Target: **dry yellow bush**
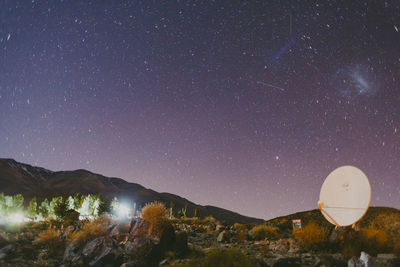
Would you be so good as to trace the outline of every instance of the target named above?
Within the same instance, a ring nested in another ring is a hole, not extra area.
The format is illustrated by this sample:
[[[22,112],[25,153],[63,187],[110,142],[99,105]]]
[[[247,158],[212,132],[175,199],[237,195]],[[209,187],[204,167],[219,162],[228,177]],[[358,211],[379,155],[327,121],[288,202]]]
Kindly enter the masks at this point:
[[[366,228],[368,229],[364,229],[363,232],[364,235],[369,241],[379,243],[377,244],[383,245],[387,243],[388,239],[386,234],[384,231],[373,228]]]
[[[50,228],[40,233],[39,234],[34,241],[34,245],[35,244],[46,247],[47,248],[54,248],[59,247],[62,243],[62,241],[59,234],[56,229]]]
[[[374,255],[381,252],[384,252],[388,245],[388,238],[386,233],[382,230],[377,229],[373,228],[367,228],[362,230],[362,234],[364,238],[364,241],[368,248],[369,253]]]
[[[243,224],[235,223],[233,226],[236,231],[236,236],[238,241],[241,242],[245,241],[247,239],[247,235],[248,229],[247,231],[247,226]]]
[[[109,220],[105,218],[101,217],[97,219],[89,222],[84,225],[80,231],[75,232],[70,235],[69,240],[71,242],[73,241],[77,247],[82,247],[85,243],[98,237],[106,235],[107,231],[108,225]]]
[[[315,223],[311,222],[301,229],[303,230],[294,233],[295,237],[299,240],[299,244],[304,248],[308,250],[309,249],[315,249],[319,247],[327,241],[327,233],[325,229],[319,226]]]
[[[247,226],[243,224],[238,223],[234,223],[234,224],[233,226],[236,231],[242,231],[247,230]]]
[[[64,242],[59,233],[56,229],[52,228],[43,231],[38,234],[33,243],[35,245],[46,248],[49,252],[49,256],[54,256],[58,254],[63,253],[64,249]]]
[[[277,227],[274,227],[266,225],[257,225],[251,229],[249,233],[251,237],[257,240],[270,239],[277,239],[279,238],[278,229]]]
[[[153,202],[147,204],[143,207],[141,215],[144,221],[146,221],[149,225],[149,234],[160,237],[164,228],[168,221],[168,213],[166,208],[164,204],[160,202]]]

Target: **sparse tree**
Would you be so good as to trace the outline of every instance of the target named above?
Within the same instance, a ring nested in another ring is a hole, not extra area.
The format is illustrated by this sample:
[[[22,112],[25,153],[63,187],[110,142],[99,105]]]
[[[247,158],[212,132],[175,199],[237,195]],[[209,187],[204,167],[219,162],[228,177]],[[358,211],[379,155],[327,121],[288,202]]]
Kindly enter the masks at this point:
[[[43,200],[40,205],[38,209],[38,212],[42,218],[47,218],[49,215],[49,202],[47,198]]]
[[[64,197],[59,197],[54,207],[54,212],[55,216],[59,219],[63,219],[66,214],[68,210],[68,199]]]
[[[36,197],[34,197],[30,200],[27,210],[27,214],[30,219],[35,219],[37,215],[37,204]]]
[[[75,210],[79,210],[81,207],[81,205],[84,199],[84,196],[80,196],[82,195],[80,193],[76,193],[73,198],[74,204],[74,208]]]
[[[0,193],[0,215],[3,215],[4,217],[6,210],[6,206],[4,193]]]
[[[71,196],[69,196],[67,200],[68,210],[74,210],[76,209],[75,206],[74,198]]]
[[[99,206],[98,213],[98,215],[103,215],[101,214],[109,213],[111,210],[111,202],[108,198],[104,198],[101,202]]]
[[[56,211],[55,212],[56,206],[60,205],[60,202],[64,201],[62,200],[64,199],[60,196],[56,197],[53,197],[49,204],[49,217],[56,218],[57,218]]]

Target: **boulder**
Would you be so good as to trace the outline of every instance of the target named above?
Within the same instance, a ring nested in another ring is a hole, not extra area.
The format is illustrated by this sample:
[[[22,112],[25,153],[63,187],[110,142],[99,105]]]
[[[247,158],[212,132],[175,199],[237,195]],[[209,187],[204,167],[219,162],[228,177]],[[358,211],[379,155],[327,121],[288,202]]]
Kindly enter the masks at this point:
[[[114,236],[128,234],[130,229],[130,225],[126,223],[124,224],[121,223],[114,226],[110,233],[110,236]]]
[[[229,231],[225,230],[224,230],[218,235],[217,240],[217,242],[224,243],[224,242],[228,242],[230,238],[230,234]]]
[[[393,254],[378,254],[377,257],[377,259],[386,260],[391,260],[396,259],[396,256]]]
[[[99,254],[98,254],[90,261],[88,265],[91,266],[120,266],[123,261],[123,252],[121,248],[120,248],[103,247]]]
[[[14,246],[12,244],[8,244],[10,245],[7,245],[0,249],[0,260],[6,258],[7,254],[12,253],[10,252],[14,251]]]
[[[9,244],[9,241],[1,235],[0,236],[0,248],[1,248]]]
[[[159,264],[159,267],[165,266],[168,265],[168,259],[166,259],[162,260]]]
[[[171,251],[173,250],[175,246],[176,238],[175,231],[173,227],[170,223],[168,223],[164,225],[163,230],[161,234],[159,244],[163,253],[167,251]]]
[[[393,254],[378,254],[376,260],[375,259],[376,266],[395,267],[396,267],[400,266],[400,258],[397,257]]]
[[[222,225],[216,225],[215,230],[216,231],[218,232],[223,230],[226,228]]]
[[[91,241],[85,245],[82,251],[82,255],[87,258],[92,258],[97,251],[100,250],[104,241],[105,237],[100,237]]]
[[[76,241],[74,240],[68,244],[65,250],[63,259],[66,263],[67,262],[75,264],[81,261],[81,251],[77,248]]]
[[[292,253],[292,254],[300,252],[301,248],[297,240],[293,238],[290,238],[286,241],[288,241],[289,247],[288,253]]]
[[[282,253],[287,253],[290,249],[291,241],[290,241],[286,239],[278,239],[280,240],[270,241],[269,244],[269,249],[273,251],[273,252]]]
[[[156,244],[155,240],[143,237],[137,237],[135,238],[127,241],[124,246],[124,251],[132,257],[132,258],[139,259],[145,258]]]
[[[188,249],[188,235],[186,231],[180,231],[176,233],[176,235],[175,250],[178,255],[183,255],[187,253]]]
[[[365,252],[362,251],[360,256],[360,260],[363,264],[366,267],[374,267],[374,263],[373,262],[372,257]]]
[[[131,223],[132,227],[130,227],[130,232],[129,230],[130,235],[137,236],[146,236],[148,232],[148,225],[144,220],[140,218],[137,218]]]
[[[357,257],[353,256],[350,260],[349,258],[348,265],[348,267],[363,267],[363,262],[359,259]]]
[[[115,241],[108,236],[103,236],[105,237],[100,237],[93,240],[86,244],[82,250],[82,254],[84,257],[84,261],[90,266],[118,266],[122,264],[123,252],[121,248],[115,246]]]

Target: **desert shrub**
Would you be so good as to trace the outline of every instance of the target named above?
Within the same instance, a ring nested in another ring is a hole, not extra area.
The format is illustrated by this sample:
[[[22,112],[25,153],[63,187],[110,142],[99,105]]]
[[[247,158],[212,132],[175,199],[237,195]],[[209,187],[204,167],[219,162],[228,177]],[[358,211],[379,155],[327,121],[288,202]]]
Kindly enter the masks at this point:
[[[53,254],[57,252],[62,250],[64,243],[60,236],[59,232],[56,229],[52,228],[47,229],[47,230],[40,232],[34,241],[34,245],[39,245],[37,246],[43,247],[49,250],[51,254]]]
[[[349,258],[355,256],[359,256],[362,250],[371,255],[375,255],[378,253],[386,252],[390,252],[390,247],[388,241],[387,235],[384,231],[373,228],[366,228],[359,231],[350,231],[342,235],[338,241],[339,250],[345,257]]]
[[[204,259],[202,266],[210,266],[208,267],[216,266],[214,267],[221,266],[233,266],[231,267],[240,266],[254,266],[251,261],[248,257],[238,250],[232,249],[228,249],[230,250],[215,250],[208,253]]]
[[[69,240],[71,242],[73,241],[77,247],[82,247],[85,243],[98,237],[106,235],[108,227],[109,221],[109,219],[104,216],[99,217],[99,218],[84,224],[81,230],[73,233],[70,235]]]
[[[206,254],[205,257],[200,258],[196,257],[185,263],[180,265],[174,265],[177,267],[236,267],[250,267],[257,266],[251,260],[251,259],[238,250],[234,249],[220,250],[215,249]]]
[[[385,232],[384,231],[373,228],[362,229],[362,236],[364,240],[363,240],[367,245],[368,243],[368,252],[375,255],[380,252],[384,252],[387,247],[388,242],[388,238]]]
[[[325,247],[324,245],[326,244],[327,238],[327,231],[322,227],[313,222],[311,222],[301,229],[303,230],[294,233],[295,237],[298,239],[299,243],[303,248],[307,250],[312,249],[316,249],[320,248]]]
[[[277,227],[274,227],[262,224],[263,225],[258,225],[253,227],[250,231],[249,233],[252,238],[256,240],[270,239],[274,240],[279,238],[278,229]]]
[[[247,230],[247,229],[246,225],[238,223],[234,223],[233,226],[236,231],[242,231]]]
[[[211,215],[208,216],[203,219],[207,222],[216,223],[216,219]]]
[[[236,231],[236,237],[239,242],[243,242],[243,241],[247,240],[248,234],[247,226],[243,224],[235,223],[233,226]]]
[[[283,218],[276,222],[276,227],[278,227],[279,231],[288,233],[288,234],[292,232],[292,222],[290,220]]]
[[[168,223],[168,212],[164,204],[159,202],[153,202],[147,204],[143,207],[141,215],[144,221],[148,223],[149,225],[149,234],[160,237],[166,224]]]

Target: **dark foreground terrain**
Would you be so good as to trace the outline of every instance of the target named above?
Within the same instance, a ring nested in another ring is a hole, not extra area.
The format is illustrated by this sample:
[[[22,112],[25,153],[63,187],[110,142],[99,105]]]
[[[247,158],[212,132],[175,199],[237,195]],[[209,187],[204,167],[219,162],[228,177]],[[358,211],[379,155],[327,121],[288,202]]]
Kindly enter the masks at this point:
[[[399,254],[400,250],[400,210],[388,208],[371,208],[366,216],[360,224],[360,230],[341,229],[336,231],[329,224],[325,223],[318,210],[314,210],[277,218],[258,225],[220,222],[211,217],[205,219],[193,218],[167,219],[159,231],[155,232],[156,222],[136,218],[130,230],[130,221],[115,221],[106,216],[90,221],[75,221],[68,225],[63,225],[63,221],[52,220],[35,223],[31,222],[19,225],[1,227],[0,244],[0,266],[7,266],[216,266],[362,266],[362,260],[372,262],[377,266],[400,266]],[[291,223],[292,218],[302,219],[304,230],[293,233]]]

